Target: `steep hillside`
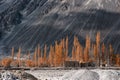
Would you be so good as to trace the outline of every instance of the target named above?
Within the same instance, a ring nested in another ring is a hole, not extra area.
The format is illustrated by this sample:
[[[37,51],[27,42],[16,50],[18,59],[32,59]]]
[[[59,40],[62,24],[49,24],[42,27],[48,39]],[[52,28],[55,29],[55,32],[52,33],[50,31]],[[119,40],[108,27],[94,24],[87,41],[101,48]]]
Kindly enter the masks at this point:
[[[39,44],[43,46],[45,44],[54,44],[54,40],[59,40],[64,37],[68,35],[69,37],[69,45],[72,45],[73,36],[76,35],[79,37],[80,42],[84,45],[85,35],[88,34],[90,35],[92,41],[94,42],[95,40],[95,36],[97,31],[101,31],[101,42],[105,42],[107,44],[112,43],[114,47],[116,52],[119,52],[118,48],[120,48],[120,31],[120,4],[120,0],[1,0],[0,3],[0,33],[3,37],[2,41],[0,41],[4,43],[5,48],[10,49],[13,45],[16,49],[20,46],[24,49],[28,49],[32,50],[35,46]]]

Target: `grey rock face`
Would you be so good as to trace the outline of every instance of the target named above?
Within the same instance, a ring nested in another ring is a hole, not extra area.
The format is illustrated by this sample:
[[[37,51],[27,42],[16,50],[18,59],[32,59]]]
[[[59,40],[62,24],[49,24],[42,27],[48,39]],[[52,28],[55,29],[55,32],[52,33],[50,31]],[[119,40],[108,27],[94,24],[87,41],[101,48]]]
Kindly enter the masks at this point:
[[[120,47],[119,42],[120,38],[120,32],[119,34],[120,28],[120,0],[3,0],[1,1],[0,2],[0,28],[1,30],[0,35],[7,32],[11,32],[10,34],[6,34],[7,38],[6,36],[2,41],[6,47],[7,48],[9,49],[13,46],[17,48],[20,46],[24,49],[29,49],[31,50],[35,48],[35,46],[39,44],[43,46],[45,44],[49,44],[47,45],[54,44],[54,40],[59,40],[63,38],[68,35],[69,37],[69,45],[72,45],[73,37],[75,35],[79,36],[80,43],[84,45],[85,41],[85,35],[88,34],[90,35],[92,41],[94,42],[95,40],[95,36],[97,31],[101,31],[101,42],[105,42],[107,46],[107,44],[112,43],[114,47],[116,52],[119,52],[118,48]]]

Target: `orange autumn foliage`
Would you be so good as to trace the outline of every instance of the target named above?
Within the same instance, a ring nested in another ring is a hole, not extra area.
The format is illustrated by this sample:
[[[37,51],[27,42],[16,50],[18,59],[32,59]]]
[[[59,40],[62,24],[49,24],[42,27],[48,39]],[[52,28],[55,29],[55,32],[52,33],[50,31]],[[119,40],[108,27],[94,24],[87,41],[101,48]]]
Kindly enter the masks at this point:
[[[73,46],[72,51],[72,59],[73,61],[77,60],[77,56],[79,56],[79,53],[77,49],[78,47],[78,40],[77,36],[74,36]]]
[[[91,44],[90,39],[90,38],[87,34],[86,39],[86,45],[84,51],[84,60],[85,62],[89,62],[89,53]]]
[[[97,47],[98,46],[94,45],[94,61],[96,61],[98,56],[97,55]]]
[[[55,49],[54,60],[55,66],[61,66],[63,62],[64,59],[63,56],[62,52],[63,54],[62,49],[62,43],[58,43],[56,40],[55,45]],[[67,56],[67,52],[66,50],[64,57],[66,58]]]
[[[83,62],[83,48],[80,43],[77,37],[78,36],[74,36],[73,46],[72,51],[72,60],[74,61]]]
[[[86,47],[89,51],[90,50],[91,44],[90,38],[87,34],[86,39]]]
[[[96,39],[96,44],[98,48],[100,45],[100,32],[97,32]]]
[[[10,58],[5,58],[3,59],[2,60],[2,66],[5,67],[10,67],[10,65],[12,61],[12,59]]]
[[[88,49],[86,47],[84,50],[84,62],[89,62],[89,58]]]
[[[65,56],[64,54],[65,57],[65,61],[67,59],[68,53],[68,37],[67,35],[65,42]]]
[[[19,63],[19,67],[21,64],[21,48],[19,48],[17,55],[17,59]]]
[[[95,62],[96,66],[100,66],[102,64],[107,64],[120,66],[120,55],[118,54],[114,54],[114,50],[112,46],[113,45],[109,45],[102,43],[101,45],[100,36],[100,32],[97,32],[97,34],[95,38],[96,42],[94,40],[92,44],[92,42],[90,36],[86,35],[86,41],[81,44],[77,36],[74,36],[73,45],[71,46],[68,45],[72,43],[70,42],[69,44],[69,39],[71,39],[67,37],[57,41],[55,41],[55,43],[50,46],[47,46],[46,44],[40,47],[40,45],[37,46],[34,51],[33,58],[32,60],[31,57],[30,52],[31,52],[34,50],[27,52],[27,58],[22,58],[26,60],[22,60],[21,57],[21,49],[20,47],[16,57],[18,58],[16,59],[14,59],[15,56],[14,47],[12,47],[11,54],[11,60],[7,60],[6,58],[1,61],[2,65],[4,65],[4,67],[10,66],[10,64],[13,65],[17,66],[18,65],[20,67],[24,65],[24,64],[28,67],[46,67],[44,66],[59,67],[64,66],[65,63],[71,61],[81,63]]]
[[[117,54],[116,57],[116,65],[119,66],[120,66],[120,54]]]
[[[54,59],[54,50],[53,46],[50,46],[49,57],[48,61],[49,59],[49,63],[52,67],[54,65],[54,61],[53,63]]]
[[[34,62],[36,68],[37,65],[37,48],[35,48],[34,55]]]
[[[19,61],[17,60],[12,60],[11,65],[11,66],[18,67],[19,65]]]
[[[76,57],[75,54],[75,48],[73,46],[72,51],[72,60],[74,61]]]
[[[44,48],[44,53],[43,58],[45,66],[47,63],[47,45],[45,45]]]
[[[80,51],[79,56],[79,60],[81,64],[83,61],[83,48],[80,44],[79,49],[79,53]]]
[[[101,50],[102,52],[102,56],[101,57],[103,63],[105,60],[105,50],[106,48],[104,43],[103,42]]]
[[[98,59],[100,56],[99,57],[100,47],[100,32],[97,32],[96,38],[96,42],[97,52]]]
[[[38,45],[37,50],[38,55],[37,53],[38,57],[38,61],[37,59],[38,64],[37,62],[39,68],[40,64],[40,61],[39,60],[42,55],[41,56],[41,52],[40,45]]]
[[[26,62],[26,66],[29,67],[34,67],[35,65],[35,63],[31,60],[27,60]]]
[[[109,53],[110,51],[109,56],[110,64],[113,64],[114,56],[113,52],[114,54],[114,50],[111,44],[109,46]]]

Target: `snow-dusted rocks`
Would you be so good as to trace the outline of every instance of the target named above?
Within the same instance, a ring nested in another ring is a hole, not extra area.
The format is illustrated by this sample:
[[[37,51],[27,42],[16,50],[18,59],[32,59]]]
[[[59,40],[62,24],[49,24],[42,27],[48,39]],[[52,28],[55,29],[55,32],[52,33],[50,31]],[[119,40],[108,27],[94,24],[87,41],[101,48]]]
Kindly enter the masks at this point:
[[[99,80],[119,80],[120,78],[120,71],[118,70],[93,70],[98,73],[99,77]]]
[[[99,80],[99,75],[95,72],[87,70],[80,70],[82,71],[77,71],[76,73],[72,75],[73,76],[68,79],[72,80]]]
[[[7,72],[1,73],[1,79],[4,80],[14,80],[14,77],[12,73],[8,71],[5,71]]]
[[[76,71],[76,73],[72,73],[72,75],[66,78],[65,78],[66,77],[66,75],[63,76],[62,78],[62,80],[119,80],[120,79],[120,71],[116,71],[116,70],[99,70],[99,69],[95,69],[95,70],[78,70],[78,71]],[[68,73],[68,75],[67,76],[70,75],[71,73],[70,74]]]
[[[102,70],[98,69],[90,70],[84,70],[86,69],[82,70],[83,69],[79,70],[39,70],[37,71],[38,70],[34,71],[30,72],[32,71],[27,71],[27,73],[31,74],[39,79],[43,80],[47,80],[45,79],[50,80],[120,80],[120,71],[118,70],[119,71],[115,70]]]

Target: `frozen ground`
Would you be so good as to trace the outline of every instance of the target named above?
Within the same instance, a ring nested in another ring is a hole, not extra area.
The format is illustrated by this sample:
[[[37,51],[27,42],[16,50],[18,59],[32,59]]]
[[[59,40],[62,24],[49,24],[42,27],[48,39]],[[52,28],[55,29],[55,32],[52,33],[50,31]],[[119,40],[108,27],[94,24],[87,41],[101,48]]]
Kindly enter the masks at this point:
[[[41,80],[120,80],[120,71],[118,70],[99,70],[101,69],[88,70],[82,69],[84,70],[44,70],[30,71],[25,71],[30,74],[31,74],[37,78]]]
[[[25,71],[30,74],[31,74],[37,78],[39,79],[46,80],[44,79],[53,80],[59,80],[62,76],[63,78],[64,74],[66,74],[70,72],[70,70],[39,70],[35,71]]]

